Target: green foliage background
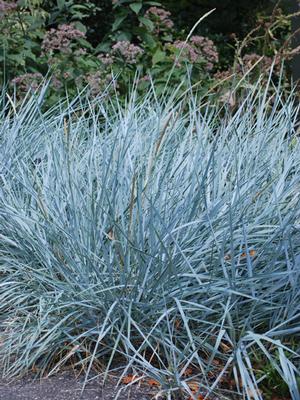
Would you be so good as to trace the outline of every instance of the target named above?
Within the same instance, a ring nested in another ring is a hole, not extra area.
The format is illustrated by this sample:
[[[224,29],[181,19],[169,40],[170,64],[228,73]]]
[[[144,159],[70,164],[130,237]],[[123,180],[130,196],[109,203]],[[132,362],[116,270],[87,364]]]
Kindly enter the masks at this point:
[[[142,91],[149,85],[149,75],[158,82],[157,88],[163,87],[169,78],[169,74],[177,57],[181,57],[172,74],[172,84],[182,83],[188,69],[192,83],[200,82],[204,91],[218,80],[217,74],[223,71],[230,76],[236,63],[237,49],[243,39],[255,26],[260,25],[256,38],[251,37],[237,61],[243,66],[243,55],[250,55],[250,67],[260,56],[273,57],[281,48],[289,32],[290,26],[284,16],[287,12],[287,2],[283,0],[280,4],[281,11],[273,18],[272,13],[279,3],[274,0],[233,1],[183,0],[176,1],[166,0],[157,1],[145,0],[96,0],[88,2],[81,0],[20,0],[16,2],[0,0],[0,39],[2,45],[0,51],[0,82],[13,88],[18,81],[17,95],[31,86],[31,80],[38,81],[47,74],[54,77],[56,85],[51,95],[53,104],[67,90],[69,94],[75,94],[87,84],[93,86],[94,93],[101,91],[114,76],[118,76],[118,92],[125,94],[135,78],[137,72],[142,79],[139,86]],[[188,43],[189,48],[182,52],[180,48],[187,35],[199,18],[214,8],[213,12],[198,25],[193,34],[212,40],[210,52],[218,51],[218,61],[214,62],[213,68],[207,68],[207,60],[205,54],[196,61],[191,62],[191,52],[197,49],[193,43]],[[70,43],[70,53],[66,54],[58,49],[51,53],[43,51],[43,42],[51,30],[57,30],[63,24],[71,25],[85,34],[85,38],[72,39]],[[157,34],[155,28],[157,21],[146,16],[149,8],[166,9],[175,25],[170,29],[165,27]],[[127,41],[129,45],[138,45],[141,51],[134,63],[130,63],[120,52],[113,54],[113,45],[121,41]],[[102,56],[113,57],[113,65],[105,66],[98,58]],[[4,4],[12,4],[17,7],[11,12],[1,12]],[[240,65],[240,71],[245,72],[244,68]],[[270,65],[269,58],[264,65]],[[269,27],[277,25],[273,30]],[[39,83],[35,81],[34,88]]]

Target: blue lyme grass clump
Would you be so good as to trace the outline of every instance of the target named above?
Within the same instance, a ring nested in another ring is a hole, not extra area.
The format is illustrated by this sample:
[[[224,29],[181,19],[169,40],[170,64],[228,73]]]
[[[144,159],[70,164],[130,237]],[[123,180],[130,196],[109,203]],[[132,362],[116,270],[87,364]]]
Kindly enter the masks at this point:
[[[190,378],[198,382],[202,393],[226,396],[226,381],[233,380],[236,384],[235,392],[242,398],[263,399],[260,387],[267,377],[262,368],[263,363],[270,365],[287,385],[292,399],[298,399],[300,307],[300,144],[296,132],[296,113],[291,97],[284,102],[278,91],[271,99],[263,90],[257,88],[250,91],[233,115],[212,107],[201,108],[191,95],[178,102],[173,99],[159,101],[151,93],[142,100],[131,99],[124,105],[99,98],[91,100],[80,97],[73,103],[42,112],[38,95],[26,98],[22,107],[16,108],[11,98],[2,109],[0,123],[0,312],[1,358],[5,376],[22,374],[34,367],[40,373],[54,373],[70,362],[85,372],[87,381],[95,370],[99,372],[124,366],[123,376],[133,371],[146,374],[160,382],[162,392],[170,397],[179,390],[191,397]],[[184,372],[191,367],[196,375],[191,377]]]

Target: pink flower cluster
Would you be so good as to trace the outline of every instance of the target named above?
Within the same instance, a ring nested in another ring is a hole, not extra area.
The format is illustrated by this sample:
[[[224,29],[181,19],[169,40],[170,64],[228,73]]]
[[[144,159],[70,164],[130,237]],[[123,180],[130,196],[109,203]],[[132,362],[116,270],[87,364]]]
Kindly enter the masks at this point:
[[[17,86],[19,91],[22,92],[27,92],[29,89],[36,90],[41,82],[43,78],[42,74],[38,73],[27,73],[12,79],[11,83]]]
[[[88,74],[82,75],[76,78],[76,84],[80,87],[88,85],[88,87],[92,96],[96,96],[100,93],[107,89],[108,86],[112,79],[112,75],[108,73],[104,73],[100,71],[96,71]],[[117,84],[116,87],[118,87]]]
[[[12,2],[8,2],[1,0],[0,1],[0,14],[5,14],[16,9],[17,8],[17,4]]]
[[[169,29],[173,28],[174,24],[172,20],[169,18],[171,14],[170,12],[163,9],[164,8],[159,8],[154,6],[148,9],[145,14],[145,17],[150,19],[154,21],[156,26],[154,31],[158,34],[160,32],[161,28],[165,28]]]
[[[57,90],[61,88],[63,85],[61,81],[55,76],[53,76],[51,80],[52,87]]]
[[[179,50],[180,50],[180,59],[185,58],[190,62],[193,64],[194,63],[196,63],[199,58],[199,55],[191,44],[187,42],[179,40],[177,40],[171,45],[174,47]],[[181,64],[178,59],[177,61],[177,65],[180,66],[181,66]]]
[[[219,62],[219,57],[217,49],[215,45],[214,46],[214,42],[206,37],[200,36],[192,36],[190,39],[191,43],[195,46],[196,50],[201,54],[201,56],[205,58],[206,62],[206,69],[209,71],[213,69],[215,63]]]
[[[88,51],[84,48],[80,48],[76,50],[75,49],[74,55],[77,56],[81,56],[86,54],[87,52]]]
[[[142,55],[145,51],[140,47],[131,43],[128,41],[120,41],[118,42],[112,46],[112,54],[115,55],[121,55],[128,64],[136,64],[138,56]]]
[[[19,93],[27,93],[30,89],[34,91],[39,87],[43,80],[43,77],[41,73],[27,73],[20,76],[16,77],[10,82],[11,84],[16,86],[18,90]],[[52,76],[51,80],[51,84],[54,89],[59,89],[62,87],[62,83],[56,76]]]
[[[103,79],[101,75],[101,72],[97,72],[86,75],[86,81],[88,84],[92,95],[95,95],[99,93],[104,83]]]
[[[51,51],[57,50],[64,53],[68,53],[71,51],[70,46],[72,39],[84,38],[85,34],[79,30],[75,28],[73,24],[64,24],[59,26],[58,25],[58,29],[53,29],[53,28],[48,31],[44,37],[42,44],[42,49],[44,54],[48,52],[53,52]]]
[[[181,51],[181,54],[177,63],[180,67],[181,64],[179,60],[185,58],[192,64],[200,62],[204,62],[206,71],[210,71],[214,68],[214,64],[218,62],[218,53],[213,41],[205,37],[201,36],[192,36],[188,42],[177,40],[171,45],[173,46]]]
[[[112,57],[107,53],[105,54],[101,54],[97,56],[97,57],[104,66],[108,66],[113,64],[113,61],[114,63],[113,57]]]

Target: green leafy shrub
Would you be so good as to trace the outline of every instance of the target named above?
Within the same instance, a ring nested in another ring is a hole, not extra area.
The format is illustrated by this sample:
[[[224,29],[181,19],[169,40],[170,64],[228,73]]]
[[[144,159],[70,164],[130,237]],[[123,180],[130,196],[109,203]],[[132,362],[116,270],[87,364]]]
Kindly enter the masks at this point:
[[[92,46],[88,39],[88,30],[84,23],[87,17],[100,8],[95,6],[86,6],[69,1],[59,1],[55,7],[54,1],[51,9],[42,1],[26,1],[5,5],[0,19],[1,33],[5,39],[1,61],[5,67],[0,78],[3,82],[8,81],[11,87],[15,87],[17,95],[20,99],[31,86],[33,90],[47,73],[52,77],[50,99],[52,104],[67,91],[70,97],[89,84],[92,94],[96,95],[102,91],[114,76],[119,76],[119,92],[125,94],[138,73],[140,78],[139,89],[143,92],[149,85],[150,77],[157,82],[157,90],[161,83],[161,91],[170,77],[170,69],[176,64],[172,77],[172,82],[178,84],[187,77],[186,72],[193,64],[192,80],[210,81],[210,75],[218,61],[218,54],[213,42],[206,38],[194,35],[189,42],[184,42],[185,34],[176,32],[170,13],[161,7],[159,3],[150,1],[136,2],[126,0],[114,2],[111,6],[115,19],[110,30],[99,42],[97,46]]]
[[[52,79],[50,85],[52,90],[48,92],[48,107],[66,94],[72,97],[88,85],[93,96],[101,93],[114,78],[118,76],[118,93],[125,96],[138,75],[138,89],[141,94],[149,88],[154,80],[157,94],[162,93],[167,84],[180,85],[183,91],[187,89],[191,83],[196,85],[198,93],[202,94],[216,85],[220,85],[223,79],[235,73],[241,79],[243,75],[258,59],[263,58],[251,72],[254,83],[261,73],[268,75],[274,56],[276,64],[274,72],[278,73],[282,60],[289,58],[293,55],[288,46],[289,40],[290,16],[285,15],[277,6],[268,18],[261,14],[258,26],[246,36],[242,42],[236,36],[235,57],[228,57],[224,62],[224,50],[219,57],[219,49],[211,38],[197,29],[189,35],[183,30],[178,30],[169,11],[161,6],[160,2],[124,0],[85,3],[80,1],[66,0],[44,2],[43,0],[24,0],[17,2],[0,0],[0,39],[3,44],[1,49],[0,60],[3,67],[0,71],[0,84],[8,84],[18,98],[22,98],[30,87],[34,90],[45,75]],[[98,35],[94,32],[98,27],[95,16],[103,20],[103,28]],[[228,86],[220,91],[226,94]],[[216,40],[220,43],[220,39],[215,35]],[[234,51],[233,44],[230,51]]]
[[[147,93],[142,101],[134,91],[124,106],[109,97],[86,98],[82,96],[65,106],[61,104],[42,114],[41,108],[44,92],[26,98],[20,108],[12,102],[1,111],[0,124],[1,153],[0,158],[0,302],[1,356],[4,374],[10,376],[22,373],[33,367],[40,373],[53,373],[71,360],[74,366],[86,371],[87,380],[91,370],[101,365],[109,369],[124,363],[124,374],[131,370],[148,375],[160,382],[162,393],[183,392],[191,396],[190,381],[196,381],[203,395],[209,391],[221,395],[228,381],[233,379],[236,394],[245,398],[259,400],[264,397],[260,392],[264,379],[256,365],[257,355],[267,360],[287,384],[292,398],[300,399],[296,380],[299,373],[299,357],[287,339],[299,343],[300,267],[300,145],[296,130],[297,111],[293,106],[293,97],[284,100],[279,90],[273,98],[267,98],[268,89],[259,86],[250,90],[234,114],[219,118],[223,110],[213,107],[201,108],[196,98],[173,101],[178,96],[157,98],[154,93]],[[192,368],[193,377],[185,375],[186,368]]]
[[[1,83],[7,79],[11,79],[23,73],[33,73],[40,72],[40,64],[38,59],[40,47],[40,42],[43,36],[43,30],[47,16],[47,13],[40,8],[40,1],[34,1],[30,8],[24,8],[20,6],[15,1],[8,2],[0,0],[0,39],[1,43],[0,56],[0,64],[1,62],[0,75]]]

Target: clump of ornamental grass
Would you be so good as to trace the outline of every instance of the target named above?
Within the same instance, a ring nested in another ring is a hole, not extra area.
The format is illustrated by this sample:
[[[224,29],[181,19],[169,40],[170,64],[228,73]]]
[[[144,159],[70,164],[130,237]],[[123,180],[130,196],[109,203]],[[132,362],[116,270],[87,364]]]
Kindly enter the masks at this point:
[[[71,103],[61,104],[45,113],[41,111],[42,93],[29,95],[18,109],[11,98],[2,109],[0,120],[0,314],[2,374],[11,377],[33,370],[40,374],[52,374],[69,364],[83,372],[87,382],[93,375],[123,368],[121,377],[130,374],[147,375],[159,383],[161,392],[170,398],[179,394],[197,398],[198,394],[231,398],[234,392],[239,398],[262,399],[261,387],[268,377],[263,368],[263,363],[273,370],[287,386],[292,399],[298,399],[300,308],[300,146],[296,130],[297,112],[292,96],[284,100],[278,88],[272,96],[259,85],[252,87],[233,115],[215,107],[199,108],[199,99],[189,94],[180,102],[173,97],[157,99],[154,92],[138,100],[133,94],[125,105],[101,96],[92,100],[81,95]]]

